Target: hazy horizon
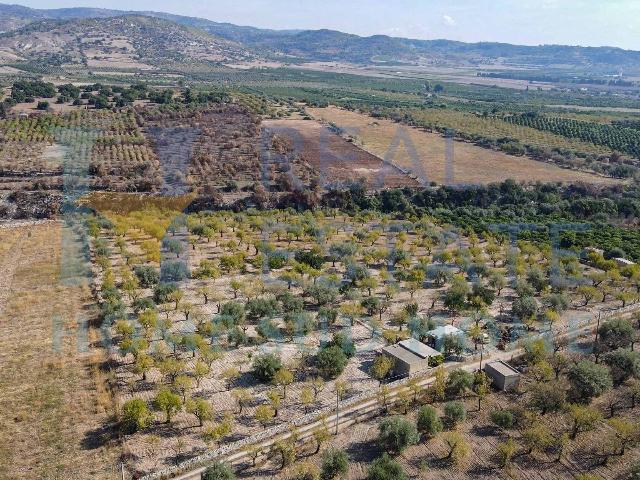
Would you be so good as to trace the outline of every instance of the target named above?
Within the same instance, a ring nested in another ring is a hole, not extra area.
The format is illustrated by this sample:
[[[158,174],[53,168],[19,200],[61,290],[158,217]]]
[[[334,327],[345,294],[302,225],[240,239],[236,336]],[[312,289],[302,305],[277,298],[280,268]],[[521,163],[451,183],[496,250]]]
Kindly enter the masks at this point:
[[[329,29],[366,36],[379,34],[418,39],[445,39],[469,42],[501,42],[524,45],[557,44],[591,46],[611,46],[640,51],[640,2],[636,0],[608,0],[604,2],[589,0],[524,0],[517,2],[509,0],[463,0],[453,3],[442,0],[398,0],[393,5],[379,0],[354,0],[350,2],[327,0],[321,4],[308,1],[276,0],[221,0],[208,4],[187,0],[178,4],[164,0],[115,0],[107,2],[92,0],[28,0],[17,4],[40,9],[86,7],[140,11],[148,10],[204,18],[214,21],[272,29]]]

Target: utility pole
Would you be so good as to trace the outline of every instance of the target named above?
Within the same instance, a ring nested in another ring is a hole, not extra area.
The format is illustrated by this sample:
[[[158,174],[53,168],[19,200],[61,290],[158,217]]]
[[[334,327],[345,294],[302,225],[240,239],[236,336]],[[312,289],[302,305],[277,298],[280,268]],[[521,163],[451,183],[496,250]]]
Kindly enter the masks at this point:
[[[338,433],[338,429],[339,411],[339,393],[340,392],[336,391],[336,412],[335,431],[335,435],[339,434]]]

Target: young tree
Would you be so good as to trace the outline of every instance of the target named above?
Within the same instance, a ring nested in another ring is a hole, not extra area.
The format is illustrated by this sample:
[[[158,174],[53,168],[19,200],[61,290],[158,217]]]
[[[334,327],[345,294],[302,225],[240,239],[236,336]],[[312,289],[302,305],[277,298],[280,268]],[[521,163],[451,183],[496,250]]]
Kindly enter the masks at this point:
[[[173,383],[173,387],[176,391],[180,393],[182,397],[182,403],[186,403],[186,396],[188,392],[192,387],[193,382],[191,377],[187,375],[179,375],[175,377]]]
[[[483,371],[479,371],[474,374],[474,384],[473,389],[477,397],[478,401],[478,411],[482,410],[481,409],[482,401],[490,394],[490,390],[491,380],[487,374]]]
[[[266,429],[267,426],[272,420],[275,416],[275,413],[272,407],[268,405],[261,405],[256,408],[255,415],[257,421]]]
[[[142,380],[145,381],[147,380],[147,374],[152,367],[153,369],[154,363],[154,359],[149,355],[145,353],[140,353],[135,360],[134,372],[138,374],[142,374]]]
[[[386,355],[378,355],[374,360],[370,368],[370,373],[372,377],[379,381],[380,386],[385,378],[386,379],[394,367],[394,363],[392,359]]]
[[[435,373],[435,377],[432,389],[435,399],[440,401],[444,400],[446,396],[447,374],[445,368],[441,365],[436,369]]]
[[[185,410],[189,413],[194,415],[197,419],[201,428],[205,421],[210,421],[213,417],[213,410],[211,404],[201,397],[197,399],[189,399],[185,404]]]
[[[446,458],[456,464],[461,463],[468,455],[470,450],[468,444],[460,432],[452,431],[454,432],[447,432],[444,436],[444,441],[449,450]]]
[[[527,454],[531,454],[534,452],[540,452],[552,445],[553,441],[553,438],[549,429],[541,423],[539,423],[524,430],[522,434],[522,440],[527,450]]]
[[[611,418],[608,423],[612,431],[611,442],[616,448],[618,455],[625,455],[626,449],[633,445],[637,444],[640,439],[640,431],[638,424],[619,418]]]
[[[570,418],[572,422],[570,437],[573,441],[579,433],[593,430],[602,419],[601,413],[596,409],[588,406],[577,404],[571,404],[568,409]]]
[[[331,435],[330,434],[327,426],[325,422],[323,421],[322,425],[313,432],[313,435],[316,442],[316,448],[315,452],[316,454],[321,450],[322,444],[329,440]]]
[[[293,383],[294,379],[293,373],[289,370],[285,368],[280,368],[275,374],[273,379],[273,383],[278,386],[282,387],[283,393],[282,397],[286,400],[287,386]]]
[[[511,437],[509,437],[506,442],[499,443],[496,448],[497,448],[499,463],[500,467],[504,468],[508,468],[511,466],[512,460],[518,449],[517,445]]]
[[[314,401],[314,396],[313,391],[310,387],[306,386],[301,389],[299,397],[300,403],[304,406],[304,410],[305,414],[308,413],[308,408]]]
[[[285,440],[281,440],[277,441],[273,444],[273,451],[281,456],[281,469],[283,469],[294,462],[297,455],[297,451],[295,441],[289,439]]]
[[[251,400],[252,396],[248,389],[244,388],[237,388],[232,391],[232,395],[236,401],[236,403],[238,406],[238,414],[242,414],[245,404]]]
[[[205,378],[210,372],[210,368],[203,360],[197,360],[194,366],[193,375],[196,381],[196,385],[199,389],[202,379]]]
[[[282,398],[277,390],[273,389],[267,392],[267,398],[270,403],[274,413],[273,417],[277,417],[278,415],[279,408],[282,402]]]
[[[294,470],[292,475],[291,480],[320,480],[320,472],[319,468],[312,464],[313,463],[304,462],[297,465]]]
[[[123,404],[121,422],[122,428],[125,433],[133,433],[139,430],[145,429],[152,419],[152,416],[145,401],[141,399],[134,398],[127,401]]]
[[[164,412],[166,417],[166,423],[170,423],[173,416],[176,413],[181,409],[182,405],[181,399],[179,395],[177,395],[166,388],[161,388],[154,399],[154,407],[156,410]]]

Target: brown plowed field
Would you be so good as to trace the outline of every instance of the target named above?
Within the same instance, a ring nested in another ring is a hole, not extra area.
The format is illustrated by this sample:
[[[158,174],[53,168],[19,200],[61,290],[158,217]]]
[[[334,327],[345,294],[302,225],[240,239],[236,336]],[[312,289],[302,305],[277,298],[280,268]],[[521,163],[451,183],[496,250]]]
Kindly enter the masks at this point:
[[[342,184],[363,179],[367,187],[373,189],[409,186],[419,186],[418,182],[393,166],[386,164],[378,157],[361,149],[352,143],[346,140],[318,122],[309,120],[267,120],[262,123],[262,127],[275,134],[288,138],[291,142],[295,152],[305,161],[318,171],[322,185]]]

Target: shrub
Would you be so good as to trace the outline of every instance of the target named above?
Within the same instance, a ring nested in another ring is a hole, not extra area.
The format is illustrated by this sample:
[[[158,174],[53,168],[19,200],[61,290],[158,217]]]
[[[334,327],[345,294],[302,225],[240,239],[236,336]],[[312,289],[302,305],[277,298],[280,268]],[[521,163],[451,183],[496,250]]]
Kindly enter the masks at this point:
[[[222,305],[220,311],[219,315],[222,316],[227,317],[232,320],[233,325],[239,325],[245,320],[246,314],[244,305],[242,303],[234,301],[230,301]]]
[[[320,374],[326,378],[335,378],[343,372],[348,362],[348,358],[340,347],[334,345],[322,348],[316,358],[316,365]]]
[[[490,413],[490,418],[492,423],[501,428],[505,429],[509,429],[513,427],[515,422],[514,416],[512,412],[508,410],[495,410]]]
[[[291,480],[319,480],[320,476],[320,472],[318,468],[314,465],[310,463],[305,462],[298,465],[294,470]]]
[[[442,431],[443,426],[435,408],[427,405],[421,407],[418,413],[417,420],[417,427],[418,431],[430,437],[433,437]]]
[[[385,454],[382,456],[375,460],[371,465],[368,471],[367,480],[407,480],[408,478],[401,466],[397,461]]]
[[[184,262],[180,261],[166,261],[161,264],[160,276],[163,282],[174,282],[181,281],[186,279],[190,276],[188,267]]]
[[[122,420],[121,422],[124,433],[133,433],[146,427],[151,419],[151,414],[145,401],[141,399],[130,399],[123,404],[122,411]]]
[[[279,306],[277,300],[273,297],[268,297],[266,298],[260,298],[250,299],[246,304],[246,309],[250,318],[256,319],[265,318],[271,318],[279,313]]]
[[[295,260],[300,263],[305,264],[315,269],[321,269],[324,263],[324,258],[320,255],[316,253],[311,251],[306,251],[300,250],[295,253]]]
[[[207,468],[202,475],[202,480],[235,480],[236,477],[234,473],[228,465],[219,462],[215,462],[215,463],[208,467]]]
[[[588,403],[595,397],[599,396],[611,388],[613,383],[607,367],[587,360],[582,360],[571,367],[567,373],[567,377],[571,386],[571,395],[578,401]]]
[[[534,297],[526,296],[521,298],[517,298],[512,305],[512,311],[513,315],[519,319],[523,320],[528,318],[536,314],[538,310],[538,305]]]
[[[408,446],[416,444],[420,439],[415,426],[405,418],[397,416],[393,416],[385,419],[380,423],[378,441],[383,448],[390,453],[395,454],[402,453]]]
[[[356,352],[354,341],[341,333],[335,333],[331,341],[322,346],[327,347],[338,346],[349,359],[354,356]]]
[[[530,403],[532,407],[539,410],[544,415],[549,412],[554,412],[559,410],[564,406],[566,399],[566,394],[564,388],[557,382],[542,382],[533,386],[531,393]]]
[[[152,298],[146,297],[136,298],[132,303],[132,307],[135,313],[137,314],[142,311],[147,310],[151,310],[155,308],[155,304]]]
[[[474,382],[473,374],[461,369],[454,369],[449,375],[447,381],[447,393],[453,397],[459,396],[472,389]]]
[[[345,475],[348,471],[348,456],[343,450],[337,449],[329,449],[324,452],[321,467],[321,480],[330,480],[335,478],[339,475]]]
[[[621,384],[631,377],[640,377],[640,353],[625,348],[621,348],[608,353],[604,357],[604,361],[607,365],[609,367],[611,376],[615,385],[619,385]]]
[[[150,266],[137,266],[134,270],[135,275],[137,276],[141,287],[145,288],[149,288],[158,283],[160,278],[159,273],[156,269]]]
[[[159,305],[171,301],[171,295],[175,292],[179,290],[178,285],[171,283],[159,283],[154,289],[153,299],[155,303]]]
[[[634,337],[635,332],[633,326],[628,320],[622,319],[613,319],[606,322],[600,326],[599,331],[598,345],[596,347],[598,351],[602,352],[629,347]]]
[[[253,362],[253,373],[255,377],[264,382],[271,382],[275,376],[276,372],[282,368],[282,363],[280,358],[273,354],[268,353],[256,357]]]
[[[466,417],[466,409],[463,403],[458,401],[453,401],[445,404],[444,409],[445,419],[447,423],[450,427],[454,427],[458,423],[465,421]]]

